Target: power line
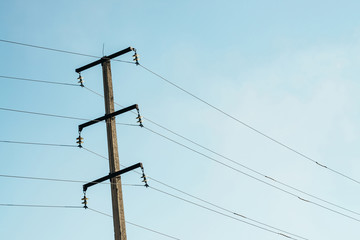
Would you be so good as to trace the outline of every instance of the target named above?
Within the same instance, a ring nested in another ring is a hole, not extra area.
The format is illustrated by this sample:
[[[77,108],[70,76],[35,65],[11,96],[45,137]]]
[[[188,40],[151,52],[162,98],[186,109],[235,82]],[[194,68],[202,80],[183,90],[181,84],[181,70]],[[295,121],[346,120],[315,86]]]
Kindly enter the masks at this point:
[[[45,116],[50,117],[54,117],[59,118],[77,120],[86,121],[90,121],[93,119],[82,118],[69,116],[52,114],[29,111],[19,110],[18,109],[4,108],[0,107],[0,110],[7,111],[15,112],[19,113],[23,113],[35,115]],[[136,124],[121,123],[117,122],[116,124],[118,125],[133,126],[140,126]]]
[[[248,220],[264,226],[290,235],[304,239],[300,236],[280,229],[272,226],[253,219],[245,216],[245,215],[237,213],[237,212],[229,210],[225,208],[210,202],[199,197],[197,197],[184,191],[169,185],[163,182],[152,177],[147,176],[147,178],[162,185],[179,192],[183,194],[191,197],[205,203],[222,210],[236,216],[244,218]],[[105,159],[107,159],[106,157],[92,151],[89,151],[89,152],[101,157]],[[164,191],[161,192],[163,192],[170,196],[171,196],[175,197],[171,194]],[[140,175],[142,175],[143,174],[137,171],[133,171],[136,173]],[[124,167],[126,166],[122,165],[120,166]]]
[[[70,83],[58,82],[47,81],[35,79],[23,78],[8,76],[4,76],[0,75],[0,78],[10,79],[15,80],[26,81],[42,83],[51,84],[59,85],[74,86],[81,86],[79,85]]]
[[[239,216],[248,220],[256,223],[285,233],[291,235],[302,238],[302,237],[269,225],[256,220],[250,218],[243,215],[219,206],[202,199],[193,195],[187,193],[162,182],[151,177],[147,177],[150,179],[165,186],[175,190],[181,193],[201,201],[213,206],[222,210],[230,213],[234,215]],[[62,179],[54,178],[32,177],[28,176],[8,175],[0,174],[0,177],[13,178],[20,179],[33,180],[50,181],[59,182],[80,183],[88,183],[87,181],[79,180]],[[145,185],[133,184],[124,184],[122,185],[129,186],[139,186],[143,187]],[[99,156],[102,156],[96,153],[91,151],[91,153],[93,153]],[[142,173],[135,171],[137,173],[141,175]],[[103,184],[112,184],[110,183],[100,183]]]
[[[308,193],[304,191],[294,187],[276,179],[251,168],[244,165],[228,157],[202,145],[178,133],[155,122],[148,118],[143,116],[143,120],[144,119],[153,124],[179,137],[189,142],[210,152],[226,160],[244,168],[256,174],[271,180],[279,184],[291,189],[328,204],[341,209],[360,216],[360,213],[331,202],[329,201]],[[145,127],[145,129],[149,130],[156,134],[165,138],[177,144],[179,144],[179,143],[156,132]],[[85,89],[101,97],[103,97],[103,95],[92,90],[92,89],[85,87]],[[115,102],[115,104],[121,107],[123,107],[123,106]],[[180,145],[184,147],[181,143]]]
[[[148,119],[153,123],[169,131],[174,134],[183,138],[201,147],[222,157],[245,168],[263,176],[274,181],[292,189],[327,203],[358,215],[360,214],[356,212],[340,206],[312,195],[283,183],[272,178],[262,174],[239,163],[235,161],[217,153],[212,150],[205,147],[187,138],[183,137],[183,136],[172,131]],[[79,118],[60,115],[51,114],[34,112],[20,110],[4,108],[0,108],[0,110],[4,110],[17,112],[24,113],[40,115],[52,117],[56,117],[63,118],[79,120],[88,120],[90,119]],[[8,141],[0,140],[0,142],[12,143],[27,144],[40,145],[57,146],[74,147],[78,147],[75,145],[51,144],[43,143],[26,142]],[[146,127],[145,129],[149,130],[158,135],[164,137],[169,140],[173,142],[189,149],[190,150],[194,151],[194,149],[191,149],[186,146],[175,141]],[[232,168],[234,171],[235,169],[217,160],[210,158],[223,165]],[[103,96],[88,88],[86,89],[100,96]],[[123,125],[139,126],[134,124],[129,124],[119,123]],[[290,194],[299,198],[300,199],[304,199],[292,194]],[[261,180],[260,181],[269,185],[269,184]],[[195,151],[199,154],[204,155],[199,152]],[[270,186],[276,187],[275,186],[270,184]],[[281,188],[275,187],[279,190]],[[330,209],[332,211],[338,212],[334,210]],[[343,214],[340,215],[349,216]],[[250,175],[245,174],[249,177]],[[241,170],[240,172],[244,174]],[[285,192],[289,193],[286,190]],[[320,206],[324,207],[321,204]],[[260,179],[254,178],[258,180]],[[255,177],[250,176],[253,178]],[[355,218],[350,217],[353,219]],[[285,191],[283,190],[283,189],[280,190]]]
[[[128,221],[124,221],[128,224],[141,228],[154,233],[167,237],[172,239],[181,240],[178,238],[174,237],[167,234],[165,234],[155,230],[142,226]],[[96,210],[92,208],[88,208],[90,207],[86,208],[88,209],[95,212],[112,218],[112,215]]]
[[[66,147],[79,147],[76,145],[60,144],[51,143],[47,143],[31,142],[17,141],[1,140],[0,141],[1,143],[5,143],[18,144],[37,145],[45,146],[49,146]]]
[[[79,183],[91,183],[91,182],[83,180],[78,180],[64,179],[52,178],[34,177],[27,176],[11,175],[0,174],[0,177],[11,178],[21,179],[32,180],[49,181],[56,182],[60,182]],[[144,185],[136,184],[125,184],[127,183],[121,185],[130,186],[140,186],[144,187]],[[110,182],[102,182],[100,183],[96,183],[99,184],[113,184]]]
[[[200,101],[219,112],[228,117],[259,134],[285,148],[312,162],[323,168],[327,169],[332,172],[350,180],[356,183],[360,184],[360,181],[357,180],[341,172],[334,169],[330,168],[323,164],[306,155],[283,143],[270,136],[255,128],[233,116],[229,114],[199,97],[169,80],[140,64],[139,64],[142,68],[163,80],[180,90]],[[99,58],[101,57],[86,54],[69,51],[52,48],[45,47],[41,46],[18,42],[6,40],[4,39],[0,39],[0,42],[2,42],[19,45],[28,47],[37,48],[45,50],[53,51],[70,54],[83,56],[95,58]],[[112,59],[115,61],[127,63],[136,64],[134,62]]]
[[[52,51],[69,54],[82,56],[94,58],[103,58],[101,57],[92,55],[81,53],[70,51],[58,49],[46,47],[41,46],[37,45],[30,44],[19,42],[6,40],[4,39],[0,39],[0,42],[8,43],[18,45],[34,48],[45,50]],[[134,62],[127,61],[114,59],[114,61],[118,61],[119,62],[135,64]]]
[[[71,206],[55,205],[40,205],[24,204],[14,204],[4,203],[0,203],[0,206],[9,207],[24,207],[41,208],[83,208],[83,206]]]
[[[16,204],[4,203],[0,203],[0,206],[7,207],[20,207],[39,208],[66,208],[70,209],[79,208],[85,208],[82,206],[73,206],[55,205],[44,205],[26,204]],[[176,238],[166,234],[151,229],[131,222],[126,221],[126,223],[149,231],[174,239],[179,240],[181,239]],[[95,212],[108,216],[112,217],[112,216],[102,212],[96,210],[91,208],[86,208],[88,209]]]
[[[331,211],[335,213],[346,217],[356,221],[360,223],[360,220],[351,216],[332,209],[306,199],[302,198],[295,194],[289,191],[283,189],[279,187],[260,179],[242,171],[238,169],[220,161],[207,155],[196,150],[188,146],[176,141],[161,134],[152,130],[147,127],[142,127],[145,129],[172,142],[185,148],[200,155],[213,161],[223,166],[233,170],[244,175],[269,186],[301,200],[310,203],[327,210]]]
[[[305,192],[301,190],[291,186],[259,172],[244,165],[236,161],[214,151],[182,135],[177,133],[170,129],[163,126],[148,118],[144,118],[144,119],[157,126],[177,136],[182,138],[187,141],[191,142],[191,143],[219,156],[223,158],[244,168],[264,177],[265,177],[282,185],[309,196],[344,210],[355,214],[360,215],[360,213],[354,211],[336,204],[332,203],[328,201]],[[24,113],[54,117],[70,119],[79,120],[84,120],[88,121],[89,119],[73,117],[60,115],[41,113],[12,109],[4,108],[0,108],[0,110],[4,110],[9,111]],[[59,84],[75,86],[79,86],[80,85],[73,84],[54,82],[24,78],[20,78],[7,76],[0,76],[0,77],[21,80],[32,81],[46,83],[55,84]],[[89,88],[84,87],[89,91],[101,97],[104,96],[94,91]],[[131,126],[139,126],[136,124],[118,123],[116,124]],[[26,143],[22,143],[25,144],[48,145],[54,145],[52,144],[48,144]],[[2,142],[15,143],[21,143],[23,142],[4,141]],[[120,106],[123,107],[122,105],[115,103]],[[57,145],[60,146],[62,145]]]
[[[266,231],[289,238],[290,239],[297,239],[290,236],[286,235],[282,233],[276,232],[272,230],[268,229],[264,227],[259,226],[237,218],[233,216],[223,213],[213,209],[207,207],[197,203],[191,201],[166,192],[150,186],[149,188],[164,194],[178,199],[182,201],[186,202],[199,207],[215,213],[241,222]],[[300,237],[300,238],[305,239],[307,238]]]
[[[142,68],[149,72],[168,83],[169,84],[182,91],[199,101],[205,104],[211,108],[217,111],[235,121],[239,123],[257,133],[268,139],[285,148],[310,161],[321,167],[326,169],[334,173],[354,182],[360,185],[360,181],[357,180],[341,172],[334,169],[330,168],[323,164],[306,155],[284,143],[272,137],[244,122],[233,116],[221,109],[217,107],[205,100],[199,97],[169,80],[140,64],[138,65],[142,67]]]
[[[231,166],[213,158],[196,150],[189,147],[172,139],[152,130],[147,127],[143,127],[151,132],[168,140],[187,149],[218,163],[235,171],[243,174],[258,181],[270,186],[279,190],[295,197],[301,200],[304,199],[290,192],[276,186],[237,169]],[[34,112],[25,111],[12,109],[0,108],[0,110],[5,110],[18,112],[22,113],[26,113],[40,115],[55,117],[67,118],[79,120],[79,118],[50,114]],[[10,141],[0,140],[0,142],[7,143],[11,143],[26,144],[51,146],[78,147],[75,145],[55,144],[28,142]],[[356,212],[340,206],[330,202],[306,193],[290,186],[282,183],[282,184],[291,188],[294,190],[297,190],[309,196],[312,196],[319,200],[323,201],[327,203],[340,208],[347,211],[360,215],[360,214]],[[316,203],[307,200],[306,202],[312,203],[318,206],[344,216],[350,218],[354,220],[359,221],[359,220],[350,216]],[[278,183],[281,183],[270,177],[264,176]],[[90,152],[92,152],[88,149],[84,149]]]

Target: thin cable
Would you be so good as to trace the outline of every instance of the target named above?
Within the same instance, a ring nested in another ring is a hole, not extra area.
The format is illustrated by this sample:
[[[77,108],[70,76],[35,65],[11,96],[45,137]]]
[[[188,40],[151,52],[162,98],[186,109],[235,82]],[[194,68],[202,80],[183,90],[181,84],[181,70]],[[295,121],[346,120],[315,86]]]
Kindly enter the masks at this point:
[[[34,177],[26,176],[10,175],[0,174],[0,177],[11,178],[21,179],[32,180],[48,181],[59,182],[79,183],[90,183],[105,184],[110,185],[114,183],[108,182],[92,182],[81,180],[60,179],[56,178],[52,178]],[[134,186],[138,187],[139,186],[144,187],[144,185],[138,184],[127,184],[122,183],[122,185],[127,186]]]
[[[180,240],[179,238],[174,237],[167,234],[162,233],[158,231],[156,231],[152,229],[139,225],[128,221],[125,221],[126,223],[146,230],[163,236],[173,239]],[[88,208],[90,207],[86,208],[88,209],[95,212],[112,218],[112,215],[96,210],[92,208]]]
[[[77,84],[66,83],[60,82],[56,82],[40,80],[35,79],[23,78],[7,76],[1,76],[0,74],[0,78],[10,79],[17,80],[25,81],[36,82],[50,84],[62,85],[71,86],[81,86]]]
[[[161,181],[147,175],[147,178],[162,185],[186,195],[198,200],[215,207],[222,210],[230,213],[239,217],[240,217],[244,218],[248,220],[267,227],[287,234],[290,235],[304,239],[304,238],[298,235],[280,229],[272,226],[253,219],[245,216],[245,215],[232,211],[218,205],[212,203],[208,201],[195,196],[177,188],[171,186]],[[108,160],[107,158],[103,156],[92,151],[88,151],[96,155]],[[135,170],[134,171],[134,172],[140,175],[142,175],[142,173]],[[124,165],[120,164],[120,166],[125,167]],[[170,192],[168,194],[171,196]],[[298,197],[299,199],[304,200],[302,199]]]
[[[26,207],[43,208],[83,208],[83,206],[67,206],[51,205],[37,205],[21,204],[12,204],[4,203],[0,203],[0,206],[15,207]]]
[[[185,145],[180,143],[150,129],[146,127],[143,127],[146,129],[172,142],[182,146],[209,159],[218,163],[224,166],[234,170],[247,176],[261,182],[273,187],[279,190],[299,198],[298,196],[285,190],[275,186],[248,174],[243,172],[220,161],[210,157]],[[81,118],[76,118],[72,117],[49,114],[33,112],[18,110],[12,109],[0,108],[0,110],[14,111],[17,112],[33,114],[53,117],[57,117],[80,120],[79,119]],[[40,145],[55,146],[74,147],[78,147],[75,145],[51,144],[44,143],[26,142],[10,141],[0,140],[0,142],[9,143],[27,144]],[[330,209],[331,211],[347,217],[357,221],[360,221],[360,220],[334,210]],[[359,214],[354,211],[350,210],[347,209],[334,204],[331,205],[337,206],[343,209],[359,215]],[[312,203],[319,206],[324,207],[322,208],[329,209],[321,205],[310,202]],[[276,180],[268,177],[268,178],[273,180],[277,182]],[[326,202],[331,204],[330,202],[326,201]],[[312,195],[307,194],[311,197]],[[88,151],[90,150],[86,149],[84,149]],[[320,201],[320,198],[316,198],[319,199]]]
[[[76,120],[89,121],[94,121],[91,119],[81,118],[68,116],[51,114],[45,113],[35,112],[31,111],[27,111],[15,109],[5,108],[0,107],[0,110],[7,111],[22,113],[30,114],[34,115],[38,115],[43,116],[60,118]],[[135,124],[121,123],[117,122],[116,124],[118,125],[131,126],[136,126],[138,127],[140,125]],[[102,121],[97,121],[100,122]]]
[[[50,114],[46,113],[42,113],[30,111],[19,110],[15,109],[5,108],[0,107],[0,110],[6,111],[10,111],[14,112],[30,114],[37,115],[52,117],[62,118],[69,119],[78,120],[89,121],[89,119],[74,117],[67,116],[61,115]]]
[[[41,49],[45,50],[52,51],[69,54],[82,56],[94,58],[102,58],[102,57],[86,54],[75,52],[64,50],[52,48],[35,45],[24,43],[12,41],[7,40],[3,39],[0,39],[0,42],[8,43],[13,44],[29,47]],[[119,60],[114,59],[116,60],[113,61],[128,63],[135,64],[134,62]]]
[[[143,116],[143,120],[144,119],[153,124],[179,137],[189,142],[210,152],[226,160],[244,168],[256,174],[271,180],[279,184],[289,188],[298,192],[314,198],[318,200],[328,204],[349,212],[360,216],[360,213],[331,202],[299,189],[287,184],[275,179],[275,178],[269,176],[244,165],[224,155],[214,151],[180,134],[176,133],[176,132],[157,123],[148,118]],[[104,96],[97,92],[85,87],[86,89],[95,94],[101,97],[105,97]],[[123,106],[115,102],[115,104],[121,107],[123,107]],[[138,114],[136,113],[134,112],[134,114]]]
[[[0,140],[1,143],[5,143],[18,144],[37,145],[48,146],[67,147],[79,147],[76,145],[59,144],[50,143],[46,143],[32,142],[15,141],[1,140]]]
[[[185,148],[200,155],[213,161],[221,165],[237,172],[255,180],[283,192],[288,194],[301,200],[305,199],[303,198],[302,198],[293,193],[283,189],[279,187],[260,179],[242,171],[238,169],[220,161],[207,155],[196,150],[188,146],[169,138],[163,135],[152,130],[147,127],[142,127],[145,129],[172,142]],[[360,220],[351,216],[329,208],[317,203],[310,201],[311,200],[306,200],[306,202],[310,203],[335,213],[359,222],[360,222]]]
[[[218,211],[207,207],[197,203],[191,201],[172,194],[166,192],[150,186],[149,188],[164,194],[178,199],[191,204],[207,210],[226,217],[230,218],[235,220],[252,226],[263,230],[266,231],[289,238],[290,239],[297,239],[290,236],[271,230],[243,220],[239,219],[235,217]],[[303,239],[307,239],[305,238],[301,237]]]
[[[187,146],[174,140],[163,135],[147,127],[143,127],[147,130],[172,142],[207,158],[233,170],[251,178],[281,191],[301,200],[305,199],[300,197],[295,194],[283,189],[276,186],[260,179],[244,172],[209,156]],[[360,215],[360,213],[354,211],[349,209],[330,202],[330,201],[325,200],[310,194],[286,184],[276,180],[275,179],[262,174],[235,161],[229,159],[231,161],[245,168],[280,184],[287,187],[319,200],[339,208],[355,214]],[[317,203],[307,200],[305,201],[311,203],[322,208],[354,220],[360,222],[360,220],[348,215],[332,209]],[[87,89],[99,96],[103,96],[100,94],[95,92],[90,89]],[[108,160],[107,158],[96,153],[91,152],[103,158]],[[218,155],[222,156],[222,155],[215,153]],[[114,103],[118,105],[120,104]],[[90,152],[90,150],[86,149]],[[203,147],[206,149],[208,148]],[[213,152],[212,150],[209,151]]]
[[[217,107],[213,105],[192,93],[176,84],[149,69],[140,64],[138,65],[142,67],[142,68],[163,80],[173,86],[189,95],[219,112],[237,122],[257,133],[268,139],[285,148],[310,161],[316,164],[316,165],[326,169],[358,184],[360,184],[360,181],[357,180],[349,176],[334,169],[330,168],[323,164],[306,155],[291,147],[287,145],[257,129],[229,114]]]

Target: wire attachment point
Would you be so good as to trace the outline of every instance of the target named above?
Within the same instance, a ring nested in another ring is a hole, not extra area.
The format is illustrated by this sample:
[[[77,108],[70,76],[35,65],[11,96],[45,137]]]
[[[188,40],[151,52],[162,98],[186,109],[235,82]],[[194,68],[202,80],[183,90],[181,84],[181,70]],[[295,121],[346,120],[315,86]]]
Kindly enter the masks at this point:
[[[76,143],[77,143],[79,148],[82,148],[82,145],[80,145],[84,142],[82,141],[83,139],[81,136],[81,132],[79,132],[79,137],[75,139],[77,140]]]
[[[135,60],[135,64],[138,65],[139,65],[139,61],[138,63],[139,57],[138,58],[139,55],[137,53],[135,48],[131,49],[134,51],[133,60],[134,62]]]
[[[78,79],[78,83],[80,83],[80,86],[83,87],[84,87],[83,83],[84,81],[83,80],[83,76],[82,78],[81,73],[79,73],[79,77],[76,79]]]
[[[138,120],[137,123],[139,123],[140,128],[141,127],[145,127],[143,125],[142,118],[144,118],[140,115],[139,108],[137,108],[138,117],[137,115],[136,119]]]
[[[84,204],[84,208],[87,209],[88,207],[87,206],[87,202],[88,198],[86,196],[86,191],[84,191],[84,197],[80,200],[84,201],[81,203]]]
[[[142,172],[142,176],[140,177],[144,180],[141,181],[144,182],[145,185],[144,185],[146,188],[149,187],[148,182],[146,176],[144,172],[144,168],[142,167],[141,166]]]

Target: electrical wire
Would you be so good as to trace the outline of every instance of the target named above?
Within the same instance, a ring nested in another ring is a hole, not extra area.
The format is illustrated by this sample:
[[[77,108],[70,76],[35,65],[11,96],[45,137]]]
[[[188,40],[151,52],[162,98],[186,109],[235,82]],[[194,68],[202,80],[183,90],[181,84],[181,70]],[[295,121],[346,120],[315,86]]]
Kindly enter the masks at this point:
[[[297,239],[290,236],[271,230],[243,220],[239,219],[235,217],[218,211],[207,207],[197,203],[191,201],[180,197],[173,194],[168,193],[159,189],[149,186],[149,188],[154,190],[156,191],[172,197],[191,204],[196,206],[207,210],[215,213],[241,222],[266,231],[291,239]],[[299,238],[306,239],[308,238],[301,237]]]
[[[31,142],[17,141],[1,140],[0,141],[1,143],[5,143],[18,144],[37,145],[45,146],[49,146],[66,147],[79,147],[76,145],[60,144],[51,143],[47,143]]]
[[[313,204],[324,209],[328,210],[332,212],[343,216],[349,218],[358,222],[360,222],[360,220],[349,215],[340,212],[309,200],[303,198],[291,192],[274,185],[263,180],[253,176],[238,169],[229,165],[209,156],[194,149],[188,146],[176,141],[161,134],[147,127],[142,127],[145,129],[172,142],[185,148],[206,158],[221,165],[234,171],[244,175],[257,181],[267,185],[280,191],[287,194],[309,203]]]
[[[297,150],[282,142],[255,128],[248,124],[233,116],[221,109],[217,107],[205,100],[199,97],[169,80],[140,64],[138,65],[142,67],[142,68],[154,75],[163,80],[169,84],[182,91],[199,101],[205,104],[211,108],[217,111],[231,119],[250,129],[255,132],[277,144],[289,150],[305,159],[309,160],[317,165],[345,178],[354,182],[360,185],[360,181],[356,180],[356,179],[345,174],[339,171],[329,167],[304,154]]]
[[[72,208],[70,209],[79,208],[85,208],[82,206],[73,206],[53,205],[43,205],[23,204],[14,204],[4,203],[0,203],[0,206],[7,207],[21,207],[40,208]],[[141,225],[126,221],[126,223],[146,230],[172,239],[181,240],[179,239],[174,237],[167,234],[162,233],[146,227],[141,226]],[[107,214],[91,208],[86,208],[88,209],[95,212],[102,214],[106,216],[112,217],[112,216]]]
[[[212,203],[208,201],[195,196],[184,191],[169,185],[161,181],[147,175],[148,179],[158,183],[169,188],[191,197],[205,203],[222,210],[230,213],[239,217],[240,217],[244,218],[248,220],[264,226],[287,234],[290,235],[304,239],[306,239],[298,235],[290,233],[291,232],[285,231],[280,229],[261,222],[245,216],[236,212],[227,209],[218,205]],[[89,151],[89,152],[108,160],[106,157],[92,151]],[[133,172],[138,173],[136,174],[142,175],[142,173],[135,170]],[[172,194],[168,193],[166,193],[170,196],[172,196]],[[127,167],[121,164],[120,164],[123,167]]]
[[[8,43],[18,45],[34,48],[36,48],[44,50],[52,51],[69,54],[82,56],[94,58],[102,58],[102,57],[86,54],[70,51],[58,49],[46,47],[41,46],[37,45],[30,44],[19,42],[2,39],[0,39],[0,42]],[[114,59],[114,61],[118,61],[119,62],[135,64],[134,62],[120,60]]]
[[[212,108],[226,116],[232,119],[246,127],[268,139],[285,148],[310,161],[318,165],[319,166],[356,183],[360,185],[360,181],[357,180],[339,171],[329,167],[300,152],[289,146],[255,128],[233,116],[229,114],[199,97],[169,80],[140,64],[137,64],[147,71],[158,77],[163,80],[180,90],[200,101]],[[70,54],[83,56],[95,58],[101,58],[96,56],[69,51],[52,48],[18,42],[2,39],[0,39],[0,42],[10,43],[13,44],[30,47],[37,48],[45,50],[53,51]],[[134,62],[113,59],[113,61],[135,64]]]
[[[0,177],[24,179],[48,181],[62,182],[79,183],[88,183],[88,182],[80,180],[59,179],[57,178],[50,178],[34,177],[26,176],[8,175],[0,174]],[[183,193],[187,195],[207,203],[228,212],[246,219],[276,230],[280,231],[293,236],[298,237],[302,239],[307,239],[297,235],[293,234],[289,232],[282,230],[252,219],[245,216],[241,214],[235,213],[231,211],[211,203],[203,200],[194,196],[181,191]],[[56,206],[38,205],[28,205],[8,204],[2,204],[5,206],[10,206],[41,207],[54,207]],[[130,186],[141,186],[143,187],[145,185],[131,184],[123,184],[121,185]],[[179,191],[179,190],[170,186],[166,184],[164,184],[168,187],[170,187]],[[152,180],[158,182],[162,183],[161,182],[153,178],[151,178]],[[165,193],[165,191],[163,191],[156,189],[157,190],[162,192]],[[103,184],[112,184],[110,183],[100,183]],[[167,193],[168,195],[173,196],[172,194]],[[141,174],[140,172],[137,173]],[[77,208],[79,207],[74,207]]]
[[[148,118],[143,116],[143,119],[179,137],[197,146],[202,148],[228,161],[244,168],[256,174],[271,180],[281,185],[318,200],[328,204],[346,211],[360,216],[360,213],[331,202],[329,201],[308,193],[276,179],[251,168],[244,165],[228,157],[202,145],[168,128],[163,126]],[[85,87],[87,90],[97,95],[97,96],[104,97],[102,94],[96,92],[89,88]],[[157,134],[171,141],[171,140],[164,136],[160,134],[156,133]],[[115,104],[121,107],[125,107],[121,105],[115,102]],[[138,113],[132,112],[136,115]]]
[[[54,117],[59,118],[76,120],[89,121],[95,121],[95,120],[83,118],[75,117],[60,115],[44,113],[29,111],[20,110],[16,109],[4,108],[0,107],[0,110],[7,111],[15,112],[19,113],[23,113],[35,115],[45,116],[50,117]],[[131,126],[140,126],[136,124],[122,123],[117,122],[116,124],[118,125]],[[102,121],[97,121],[100,122]]]
[[[274,185],[248,174],[220,161],[208,156],[185,145],[163,135],[147,127],[143,127],[147,130],[172,142],[183,147],[187,149],[203,156],[224,166],[247,176],[263,183],[300,199],[304,199],[290,192],[280,188]],[[50,114],[26,111],[11,109],[4,108],[0,108],[0,110],[14,111],[15,112],[26,113],[47,116],[54,117],[58,117],[72,119],[79,120],[79,118]],[[38,145],[58,146],[79,147],[75,145],[53,144],[30,142],[9,141],[0,140],[0,142],[7,143],[29,144]],[[307,201],[309,202],[331,211],[352,219],[358,221],[359,220],[350,216],[339,212],[335,210],[331,209],[319,204],[313,203],[315,202]],[[356,212],[340,206],[325,200],[326,203],[339,207],[344,210],[360,215],[360,214]],[[279,182],[272,178],[266,176],[267,178],[279,183]],[[313,196],[302,191],[300,192],[304,193],[309,196]],[[323,200],[321,198],[315,197],[319,200]],[[290,186],[292,189],[297,190],[297,189]],[[86,149],[84,150],[91,151]],[[285,185],[288,186],[290,185]]]
[[[260,179],[231,166],[213,158],[196,150],[189,147],[155,131],[147,127],[143,127],[147,130],[172,142],[185,148],[189,150],[205,157],[224,166],[233,170],[256,180],[265,184],[297,198],[301,200],[304,199],[290,192],[276,186]],[[29,142],[12,141],[0,140],[0,142],[7,143],[28,144],[37,145],[50,146],[79,147],[76,145],[54,144],[43,143]],[[0,110],[4,110],[33,114],[46,116],[55,117],[67,118],[79,120],[79,118],[50,114],[41,113],[25,111],[12,109],[0,108]],[[354,220],[360,222],[360,220],[340,212],[308,200],[305,201],[308,202],[328,210]],[[339,207],[345,210],[349,211],[358,215],[360,214],[356,212],[343,207]],[[266,177],[277,182],[274,178]],[[326,201],[334,206],[339,206]],[[86,149],[84,150],[91,151]],[[308,194],[306,195],[313,196]],[[320,200],[320,198],[316,198]],[[291,188],[294,189],[296,188]]]
[[[81,86],[77,84],[76,84],[60,82],[56,82],[40,80],[35,79],[23,78],[8,76],[4,76],[0,75],[0,78],[10,79],[15,80],[26,81],[42,83],[51,84],[59,85],[74,86]]]
[[[214,151],[184,136],[177,133],[172,130],[161,125],[155,122],[148,118],[144,117],[142,118],[153,124],[177,136],[182,138],[187,141],[191,142],[191,143],[219,156],[231,162],[240,166],[257,174],[267,178],[280,184],[284,186],[311,197],[341,209],[355,214],[360,215],[360,213],[354,211],[349,209],[333,203],[318,197],[291,186],[259,172],[244,165],[236,161]],[[58,115],[41,113],[25,111],[5,108],[0,108],[0,110],[3,110],[17,112],[32,114],[55,117],[70,119],[81,120],[91,120],[89,119],[81,118]],[[54,82],[24,78],[20,78],[7,76],[0,76],[0,77],[5,78],[20,80],[39,82],[46,83],[55,84],[59,84],[75,86],[80,86],[80,85],[64,83]],[[84,87],[89,91],[101,97],[104,96],[94,91],[89,88]],[[138,126],[137,124],[117,123],[117,124],[121,125],[134,126]],[[39,145],[53,145],[51,144],[36,144]],[[17,142],[5,141],[11,143],[21,143]],[[122,105],[115,103],[122,107]],[[33,144],[32,142],[27,144]],[[27,143],[22,143],[25,144]]]
[[[22,204],[14,204],[4,203],[0,203],[0,206],[11,207],[26,207],[43,208],[83,208],[83,206],[70,206],[48,205],[38,205]]]
[[[126,223],[146,230],[163,236],[173,239],[180,240],[180,239],[164,233],[148,228],[131,222],[127,221],[125,221]],[[90,207],[86,208],[88,209],[95,212],[112,218],[112,215],[96,210],[92,208],[88,208]]]
[[[108,182],[92,182],[81,180],[60,179],[56,178],[52,178],[34,177],[26,176],[10,175],[0,174],[0,177],[11,178],[19,179],[34,180],[47,181],[60,182],[79,183],[90,183],[105,184],[110,185],[114,183]],[[130,184],[122,183],[122,185],[127,186],[139,186],[144,187],[144,185],[136,184]]]

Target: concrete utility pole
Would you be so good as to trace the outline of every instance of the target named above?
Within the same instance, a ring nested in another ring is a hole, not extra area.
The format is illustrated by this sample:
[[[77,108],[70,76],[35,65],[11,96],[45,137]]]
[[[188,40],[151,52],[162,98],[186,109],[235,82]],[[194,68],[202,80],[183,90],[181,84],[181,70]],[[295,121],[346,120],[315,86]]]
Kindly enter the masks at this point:
[[[137,104],[114,113],[114,101],[112,81],[110,60],[118,56],[122,55],[131,51],[135,52],[133,56],[136,64],[138,64],[138,60],[136,52],[134,48],[129,47],[116,53],[104,57],[96,61],[75,70],[79,75],[84,70],[100,64],[102,65],[105,106],[105,116],[89,122],[79,127],[79,134],[83,127],[96,123],[99,120],[106,120],[108,151],[110,174],[118,172],[120,169],[120,165],[118,151],[116,128],[115,118],[115,114],[120,114],[117,112],[124,112],[136,108],[139,112]],[[110,179],[112,184],[111,185],[112,204],[113,214],[113,220],[115,236],[115,240],[127,240],[124,211],[121,178],[120,176]],[[142,127],[140,115],[138,115],[140,125]],[[82,79],[80,75],[79,79],[82,87]],[[145,182],[146,183],[145,175],[143,175]],[[79,135],[79,140],[81,143],[81,138]]]
[[[113,220],[115,235],[115,240],[127,240],[126,231],[124,210],[123,201],[121,178],[121,176],[114,178],[110,179],[111,183],[112,206],[113,214]],[[120,170],[120,165],[119,160],[117,140],[115,117],[113,117],[106,120],[107,137],[108,147],[108,153],[110,173],[113,173]],[[114,106],[113,88],[112,83],[111,69],[110,60],[102,62],[103,81],[104,89],[105,111],[106,115],[107,114],[113,113],[115,109]]]

